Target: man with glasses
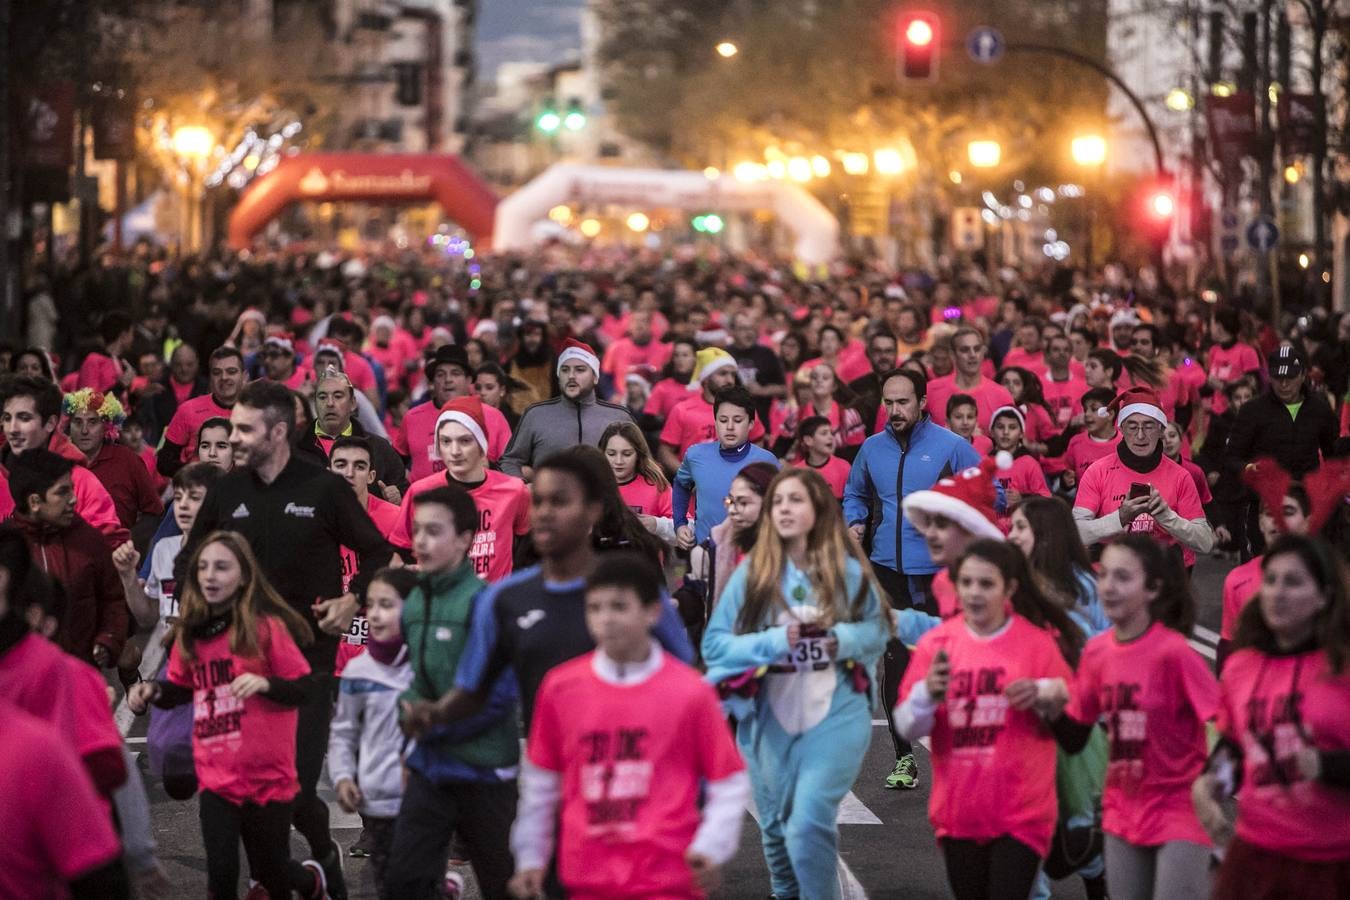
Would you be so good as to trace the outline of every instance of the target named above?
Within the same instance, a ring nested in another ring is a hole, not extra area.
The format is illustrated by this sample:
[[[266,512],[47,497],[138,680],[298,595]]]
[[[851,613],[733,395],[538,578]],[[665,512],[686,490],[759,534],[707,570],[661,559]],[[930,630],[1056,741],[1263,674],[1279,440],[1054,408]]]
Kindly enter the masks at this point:
[[[1195,552],[1208,553],[1214,545],[1214,533],[1205,516],[1193,479],[1185,469],[1162,454],[1162,432],[1168,421],[1157,397],[1149,387],[1134,387],[1120,394],[1113,405],[1121,438],[1115,452],[1096,461],[1083,473],[1072,510],[1083,542],[1090,547],[1126,532],[1149,534],[1167,546],[1179,545],[1187,568],[1195,564]]]
[[[988,346],[984,337],[977,329],[967,326],[957,330],[951,338],[955,359],[955,371],[950,375],[933,379],[927,386],[927,411],[933,422],[945,427],[947,423],[945,413],[947,400],[958,392],[969,395],[976,400],[978,425],[983,431],[988,432],[993,412],[1003,406],[1015,405],[1010,393],[1001,385],[982,374],[981,369],[988,351]]]

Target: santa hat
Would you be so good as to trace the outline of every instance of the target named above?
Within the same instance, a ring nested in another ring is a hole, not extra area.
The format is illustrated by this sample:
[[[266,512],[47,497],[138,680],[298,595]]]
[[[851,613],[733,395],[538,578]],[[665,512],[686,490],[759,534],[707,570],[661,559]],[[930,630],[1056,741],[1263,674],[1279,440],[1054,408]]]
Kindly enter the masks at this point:
[[[1025,416],[1016,406],[1005,405],[995,409],[989,420],[992,429],[992,424],[1002,415],[1007,414],[1015,417],[1024,431],[1026,427]]]
[[[387,328],[393,331],[397,329],[397,324],[394,318],[386,314],[382,314],[374,318],[371,324],[371,329],[372,333],[382,328]]]
[[[955,522],[976,537],[1004,540],[1005,536],[996,523],[995,505],[997,496],[994,481],[994,473],[1000,468],[1007,468],[1008,454],[1002,452],[995,458],[984,458],[979,466],[971,467],[939,481],[932,489],[917,491],[906,496],[902,502],[902,508],[907,517],[919,512],[932,516],[942,516]]]
[[[628,367],[625,377],[625,384],[641,384],[649,394],[656,377],[656,370],[648,365],[633,365]]]
[[[346,349],[346,345],[344,341],[335,337],[328,336],[321,338],[318,342],[318,349],[331,348],[340,355],[345,355]]]
[[[1116,414],[1116,424],[1118,428],[1129,415],[1141,414],[1153,419],[1165,427],[1168,423],[1167,417],[1153,389],[1146,386],[1137,386],[1128,389],[1119,394],[1112,405],[1118,410]]]
[[[472,334],[473,338],[478,338],[487,333],[495,335],[499,333],[499,325],[491,319],[482,319],[474,327]]]
[[[1274,518],[1277,528],[1283,533],[1286,528],[1283,513],[1283,501],[1293,481],[1292,476],[1272,458],[1263,458],[1248,465],[1241,474],[1241,481],[1258,495],[1262,505]]]
[[[276,333],[268,336],[263,342],[264,347],[271,346],[275,346],[293,355],[295,351],[293,335],[286,333]]]
[[[697,352],[694,374],[689,383],[689,390],[696,390],[701,388],[702,384],[709,376],[718,371],[727,368],[736,368],[737,364],[734,357],[726,350],[715,347],[709,347]]]
[[[238,318],[238,324],[242,325],[243,322],[250,320],[256,321],[260,325],[266,325],[266,316],[262,311],[254,307],[249,307],[242,311]]]
[[[1140,320],[1135,312],[1131,309],[1121,309],[1112,315],[1109,322],[1109,326],[1113,330],[1118,326],[1127,324],[1132,325],[1136,325],[1140,324]]]
[[[557,374],[561,374],[561,368],[566,362],[574,360],[582,362],[590,368],[598,380],[600,372],[600,361],[593,349],[587,344],[569,337],[565,342],[557,360]]]
[[[488,444],[482,401],[476,397],[460,397],[448,401],[443,407],[436,421],[433,434],[438,434],[441,426],[448,422],[453,422],[466,428],[476,440],[483,452],[487,452]]]

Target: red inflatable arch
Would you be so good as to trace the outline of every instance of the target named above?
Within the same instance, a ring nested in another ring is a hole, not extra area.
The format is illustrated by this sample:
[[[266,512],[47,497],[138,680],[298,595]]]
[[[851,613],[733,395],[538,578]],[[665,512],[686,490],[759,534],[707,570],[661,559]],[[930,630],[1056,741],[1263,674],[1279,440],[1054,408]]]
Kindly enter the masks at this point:
[[[253,182],[229,217],[228,242],[238,250],[247,247],[252,237],[293,202],[361,201],[382,203],[438,202],[447,216],[465,228],[476,244],[485,250],[492,239],[497,198],[493,191],[456,156],[445,154],[401,154],[313,153],[283,158],[276,168]]]

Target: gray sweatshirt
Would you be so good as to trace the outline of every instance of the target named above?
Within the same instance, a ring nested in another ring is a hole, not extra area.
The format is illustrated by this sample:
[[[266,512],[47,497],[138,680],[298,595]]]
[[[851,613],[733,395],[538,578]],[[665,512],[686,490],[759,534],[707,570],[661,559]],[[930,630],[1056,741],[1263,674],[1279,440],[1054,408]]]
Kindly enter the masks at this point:
[[[331,725],[328,749],[328,765],[331,782],[335,785],[346,777],[354,780],[364,796],[363,814],[375,817],[390,818],[397,816],[403,791],[402,750],[405,741],[399,727],[399,698],[412,682],[413,676],[405,647],[393,666],[381,664],[367,652],[352,658],[341,674],[336,711]]]
[[[596,446],[605,429],[614,422],[633,422],[633,417],[625,407],[596,399],[593,393],[577,403],[562,396],[530,405],[524,412],[500,461],[501,470],[511,476],[522,477],[522,468],[536,466],[552,455],[580,444]]]

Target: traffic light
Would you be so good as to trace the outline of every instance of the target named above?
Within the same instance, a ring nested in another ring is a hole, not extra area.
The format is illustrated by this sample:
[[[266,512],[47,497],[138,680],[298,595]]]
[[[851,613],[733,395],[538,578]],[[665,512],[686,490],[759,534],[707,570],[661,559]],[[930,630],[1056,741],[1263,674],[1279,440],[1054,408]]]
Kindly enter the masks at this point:
[[[583,110],[579,99],[574,98],[569,101],[567,112],[563,118],[563,123],[564,127],[571,131],[578,131],[585,127],[587,120],[586,114]]]
[[[552,134],[556,133],[563,123],[563,119],[553,107],[550,105],[544,108],[539,114],[535,120],[535,124],[538,129],[546,134]]]
[[[692,228],[697,232],[715,235],[720,233],[724,227],[724,221],[719,215],[711,213],[709,214],[701,214],[694,217],[691,222]]]
[[[898,48],[900,74],[903,79],[935,81],[937,77],[940,36],[940,19],[935,13],[924,11],[905,13],[899,21]]]
[[[1182,203],[1175,180],[1167,176],[1152,178],[1144,184],[1137,198],[1137,215],[1140,231],[1156,242],[1165,242],[1171,233],[1174,223],[1178,220]]]
[[[403,62],[394,64],[396,88],[396,99],[399,105],[407,107],[417,106],[422,103],[422,65],[412,62]]]

